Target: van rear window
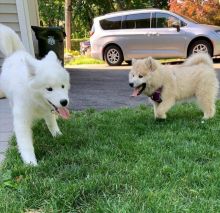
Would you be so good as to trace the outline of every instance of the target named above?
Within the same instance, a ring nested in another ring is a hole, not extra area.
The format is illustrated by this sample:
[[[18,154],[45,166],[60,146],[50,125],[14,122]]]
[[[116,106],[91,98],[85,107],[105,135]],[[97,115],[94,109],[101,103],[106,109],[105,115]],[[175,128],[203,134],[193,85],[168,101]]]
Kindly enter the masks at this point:
[[[107,30],[112,30],[121,29],[121,26],[122,16],[119,16],[115,17],[109,18],[101,20],[100,19],[100,24],[102,28],[102,29]]]

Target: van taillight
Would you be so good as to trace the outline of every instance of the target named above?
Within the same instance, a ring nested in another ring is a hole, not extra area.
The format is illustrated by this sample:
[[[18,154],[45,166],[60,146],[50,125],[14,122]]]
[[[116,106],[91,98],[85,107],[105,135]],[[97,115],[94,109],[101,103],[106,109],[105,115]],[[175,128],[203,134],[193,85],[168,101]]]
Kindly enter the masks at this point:
[[[90,31],[89,35],[90,33],[90,38],[94,33],[94,31]]]

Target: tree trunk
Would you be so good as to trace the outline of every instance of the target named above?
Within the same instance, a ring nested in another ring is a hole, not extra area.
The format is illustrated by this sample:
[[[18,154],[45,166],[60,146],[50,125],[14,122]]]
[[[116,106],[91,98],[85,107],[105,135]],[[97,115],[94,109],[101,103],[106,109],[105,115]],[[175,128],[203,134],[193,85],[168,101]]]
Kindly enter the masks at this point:
[[[72,0],[65,0],[65,24],[66,40],[66,48],[67,50],[71,50],[71,26],[72,10]]]

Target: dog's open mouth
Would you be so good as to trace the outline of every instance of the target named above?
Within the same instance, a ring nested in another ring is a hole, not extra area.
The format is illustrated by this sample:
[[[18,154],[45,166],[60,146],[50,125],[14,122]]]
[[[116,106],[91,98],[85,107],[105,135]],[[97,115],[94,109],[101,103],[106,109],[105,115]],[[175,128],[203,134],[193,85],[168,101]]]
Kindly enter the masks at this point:
[[[52,103],[48,100],[48,103],[54,108],[50,111],[58,113],[63,119],[68,119],[70,115],[69,110],[65,107],[57,107]]]
[[[144,91],[146,87],[146,83],[144,83],[142,84],[137,87],[135,87],[131,96],[134,97],[138,96]]]

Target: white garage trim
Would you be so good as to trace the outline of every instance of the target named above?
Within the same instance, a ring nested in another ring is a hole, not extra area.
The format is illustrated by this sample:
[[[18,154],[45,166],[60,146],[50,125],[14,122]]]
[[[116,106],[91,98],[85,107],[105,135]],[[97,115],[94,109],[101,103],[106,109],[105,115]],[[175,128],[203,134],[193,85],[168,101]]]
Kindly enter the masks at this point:
[[[28,1],[34,1],[32,0],[16,0],[16,2],[18,17],[20,26],[21,38],[24,45],[28,51],[30,53],[34,56],[33,38],[32,38],[30,18],[29,14]]]

